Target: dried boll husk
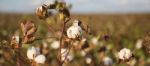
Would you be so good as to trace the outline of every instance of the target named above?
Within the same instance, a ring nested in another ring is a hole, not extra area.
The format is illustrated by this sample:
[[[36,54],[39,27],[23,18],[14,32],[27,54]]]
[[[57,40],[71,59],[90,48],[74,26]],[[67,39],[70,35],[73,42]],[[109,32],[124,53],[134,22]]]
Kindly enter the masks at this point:
[[[22,43],[26,44],[31,43],[35,40],[35,35],[34,37],[36,30],[37,32],[37,29],[34,23],[31,22],[33,21],[28,20],[30,21],[26,21],[23,23],[21,23],[21,27],[23,34],[24,37],[23,38]]]

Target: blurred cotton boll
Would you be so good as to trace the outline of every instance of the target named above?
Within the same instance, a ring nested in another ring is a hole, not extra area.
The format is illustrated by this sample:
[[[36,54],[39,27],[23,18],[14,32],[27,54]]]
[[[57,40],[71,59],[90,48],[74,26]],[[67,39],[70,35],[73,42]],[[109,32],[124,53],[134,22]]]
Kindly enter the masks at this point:
[[[76,20],[72,23],[74,24],[67,29],[67,34],[68,38],[73,39],[81,38],[83,31],[80,26],[80,21],[78,20]]]
[[[91,64],[92,60],[90,57],[87,57],[85,61],[86,61],[87,64]]]
[[[98,38],[94,37],[91,39],[92,44],[96,45],[100,42],[98,42]]]
[[[138,49],[142,48],[142,44],[143,40],[142,39],[138,39],[136,43],[136,48]]]
[[[48,44],[45,42],[42,43],[43,48],[48,48]]]
[[[130,59],[133,55],[133,54],[130,49],[124,48],[123,49],[122,48],[118,54],[119,59],[123,60],[124,61],[129,61]]]
[[[46,60],[46,57],[43,55],[39,55],[37,56],[36,56],[34,60],[35,60],[36,63],[44,64]]]
[[[68,62],[69,61],[72,61],[74,58],[74,56],[69,54],[67,57]]]
[[[27,50],[27,55],[28,59],[33,60],[36,55],[36,51],[35,47],[32,47]]]
[[[104,57],[103,62],[105,66],[112,66],[113,62],[113,60],[109,57]]]
[[[60,42],[58,41],[53,41],[51,44],[51,48],[56,49],[58,49],[60,46]]]
[[[85,56],[86,54],[86,52],[82,50],[83,51],[80,51],[81,56]]]

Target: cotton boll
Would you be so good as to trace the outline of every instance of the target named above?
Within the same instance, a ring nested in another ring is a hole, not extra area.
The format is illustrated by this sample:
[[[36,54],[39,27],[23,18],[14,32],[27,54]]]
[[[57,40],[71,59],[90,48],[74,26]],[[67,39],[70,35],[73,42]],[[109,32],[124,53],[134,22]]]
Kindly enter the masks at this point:
[[[111,66],[113,64],[113,60],[109,57],[105,57],[103,60],[104,65],[109,66]]]
[[[142,39],[138,39],[140,40],[137,40],[136,45],[137,50],[138,49],[142,48],[142,44],[143,40]]]
[[[91,64],[92,60],[90,57],[87,57],[86,59],[86,63],[89,64]]]
[[[72,39],[81,38],[82,34],[83,33],[81,28],[79,24],[79,20],[75,20],[72,26],[70,26],[67,30],[67,34],[68,38]]]
[[[34,59],[35,55],[36,55],[36,51],[35,47],[32,47],[27,50],[27,55],[28,59]]]
[[[126,61],[124,60],[129,60],[132,56],[133,55],[130,49],[124,48],[123,49],[122,48],[118,54],[119,59],[123,60]]]
[[[51,44],[51,48],[56,49],[58,49],[60,46],[60,42],[58,41],[53,41]]]
[[[43,55],[39,55],[37,56],[36,56],[34,60],[35,60],[36,63],[44,64],[46,60],[46,57]]]

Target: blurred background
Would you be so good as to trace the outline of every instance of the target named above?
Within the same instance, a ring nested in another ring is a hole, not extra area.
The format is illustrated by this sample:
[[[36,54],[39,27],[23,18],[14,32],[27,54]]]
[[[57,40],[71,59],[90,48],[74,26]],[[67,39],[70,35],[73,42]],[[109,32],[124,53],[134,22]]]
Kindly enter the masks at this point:
[[[86,58],[74,53],[74,60],[67,65],[70,66],[70,65],[77,66],[81,66],[85,65],[94,66],[101,66],[103,65],[99,65],[103,58],[99,58],[99,54],[100,55],[104,52],[105,56],[103,57],[107,56],[110,57],[113,61],[113,65],[111,66],[125,66],[125,64],[117,64],[117,62],[116,53],[121,49],[125,47],[131,49],[135,55],[135,57],[131,62],[131,66],[149,66],[150,64],[150,59],[149,57],[144,50],[142,46],[142,42],[143,40],[144,34],[150,31],[150,0],[65,0],[66,3],[73,5],[70,9],[71,15],[72,20],[77,19],[81,20],[83,23],[89,25],[91,34],[87,37],[88,43],[92,45],[93,49],[91,49],[89,54],[90,54],[90,58],[92,55],[93,61],[89,64],[83,59],[87,59]],[[42,22],[47,22],[53,29],[56,33],[60,31],[61,29],[61,23],[57,18],[57,16],[51,16],[44,20],[42,20],[38,19],[35,15],[35,9],[39,6],[43,4],[49,4],[53,2],[55,0],[0,0],[0,45],[0,66],[12,66],[12,64],[16,66],[16,64],[14,60],[15,58],[14,54],[11,51],[13,50],[7,49],[6,51],[7,45],[10,41],[10,37],[15,34],[21,34],[20,25],[21,21],[24,20],[32,20],[38,27],[38,29],[36,35],[37,37],[41,37],[52,36],[53,34],[49,32],[47,27],[45,26],[47,25]],[[41,45],[44,41],[45,42],[47,43],[50,49],[49,50],[49,56],[48,54],[49,61],[47,61],[47,66],[51,65],[55,66],[56,62],[56,58],[54,57],[56,54],[56,50],[54,51],[51,47],[51,45],[55,40],[46,41],[48,40],[43,40],[41,41],[34,42],[33,46],[37,45]],[[30,46],[25,46],[23,51],[23,55],[26,59],[26,49]],[[107,49],[104,51],[100,51],[98,50],[103,48],[103,47]],[[28,66],[28,62],[25,62],[24,66]],[[4,46],[6,43],[6,49]],[[96,44],[96,49],[95,47]],[[52,54],[50,53],[53,52]]]

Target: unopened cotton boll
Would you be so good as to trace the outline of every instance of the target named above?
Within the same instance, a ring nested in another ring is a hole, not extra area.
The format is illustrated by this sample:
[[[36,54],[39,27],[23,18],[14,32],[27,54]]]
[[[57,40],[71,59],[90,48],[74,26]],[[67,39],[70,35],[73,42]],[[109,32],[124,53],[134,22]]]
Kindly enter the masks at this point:
[[[44,64],[46,60],[46,57],[43,55],[39,55],[37,56],[36,56],[34,60],[35,60],[36,63]]]
[[[113,60],[109,57],[104,57],[103,61],[104,65],[109,66],[111,66],[113,64]]]
[[[60,42],[58,41],[53,41],[51,44],[51,48],[56,49],[58,49],[60,46]]]
[[[124,48],[123,49],[122,48],[118,54],[119,59],[124,60],[129,60],[133,55],[130,49]]]
[[[35,54],[36,56],[36,51],[35,47],[32,47],[27,50],[27,55],[28,59],[34,59]]]
[[[81,29],[79,20],[76,20],[72,23],[74,24],[67,29],[67,34],[68,38],[73,39],[80,38],[81,37],[83,32],[82,31],[82,27]]]

